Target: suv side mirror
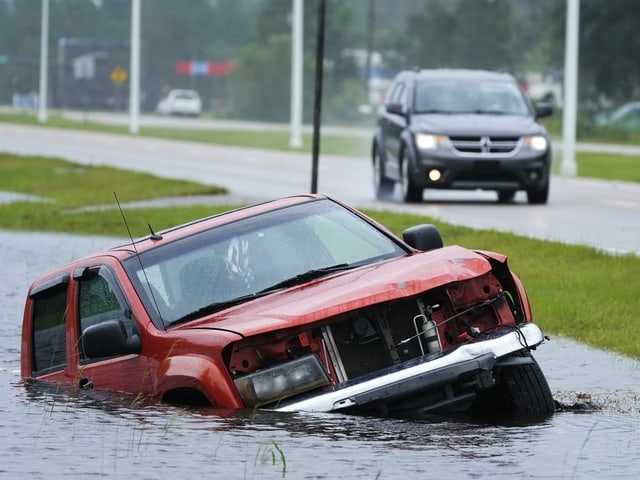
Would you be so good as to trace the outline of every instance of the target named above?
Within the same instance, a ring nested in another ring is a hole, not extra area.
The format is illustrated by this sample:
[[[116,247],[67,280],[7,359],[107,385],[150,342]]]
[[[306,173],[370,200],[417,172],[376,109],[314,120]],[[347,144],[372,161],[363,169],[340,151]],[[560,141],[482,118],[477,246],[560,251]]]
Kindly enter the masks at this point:
[[[443,241],[439,230],[433,224],[422,224],[405,229],[402,235],[404,241],[414,248],[423,251],[427,251],[443,247]]]
[[[399,103],[391,103],[386,105],[386,111],[389,113],[405,116],[405,112],[404,112],[401,104]]]
[[[536,104],[535,114],[536,118],[541,118],[551,116],[553,112],[553,107],[550,103],[544,102],[540,102]]]
[[[82,350],[87,358],[98,358],[129,354],[138,354],[141,350],[141,341],[139,335],[133,334],[128,337],[126,330],[122,321],[114,319],[105,321],[86,328],[81,336]]]

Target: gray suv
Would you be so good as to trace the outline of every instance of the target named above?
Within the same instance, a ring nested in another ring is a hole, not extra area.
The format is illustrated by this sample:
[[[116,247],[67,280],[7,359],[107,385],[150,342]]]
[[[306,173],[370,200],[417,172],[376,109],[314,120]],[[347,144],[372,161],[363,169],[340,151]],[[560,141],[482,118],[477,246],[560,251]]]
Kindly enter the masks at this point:
[[[496,191],[499,202],[511,202],[518,190],[525,190],[530,204],[546,204],[548,199],[551,159],[551,142],[545,129],[537,119],[553,114],[551,105],[540,103],[534,108],[524,94],[516,79],[508,74],[482,70],[403,70],[395,78],[389,89],[385,102],[379,111],[372,149],[375,194],[379,199],[392,194],[396,183],[400,183],[403,200],[407,202],[422,202],[424,189],[440,189],[489,190]]]

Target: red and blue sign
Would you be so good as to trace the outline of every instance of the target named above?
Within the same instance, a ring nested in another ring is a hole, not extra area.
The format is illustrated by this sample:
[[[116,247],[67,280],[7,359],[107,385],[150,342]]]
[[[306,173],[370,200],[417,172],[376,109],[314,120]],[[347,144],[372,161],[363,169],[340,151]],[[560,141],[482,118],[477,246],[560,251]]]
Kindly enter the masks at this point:
[[[177,75],[198,76],[225,77],[229,75],[235,63],[233,62],[194,61],[177,61],[175,65],[175,71]]]

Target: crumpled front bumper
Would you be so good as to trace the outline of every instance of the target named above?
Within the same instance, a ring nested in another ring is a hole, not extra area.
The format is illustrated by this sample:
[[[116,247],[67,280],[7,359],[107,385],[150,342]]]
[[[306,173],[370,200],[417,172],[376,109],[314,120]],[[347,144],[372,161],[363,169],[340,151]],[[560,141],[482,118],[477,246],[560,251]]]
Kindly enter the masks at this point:
[[[504,357],[521,350],[534,347],[542,343],[545,339],[543,332],[534,324],[531,323],[517,327],[501,336],[464,345],[444,356],[357,383],[309,397],[280,404],[273,410],[284,412],[304,411],[321,412],[338,411],[384,404],[392,405],[399,402],[405,405],[416,405],[417,409],[424,412],[436,410],[441,406],[465,403],[472,400],[475,391],[490,388],[493,384],[492,369]],[[471,383],[467,392],[452,398],[427,400],[421,403],[419,399],[414,399],[426,392],[458,381],[462,378]]]

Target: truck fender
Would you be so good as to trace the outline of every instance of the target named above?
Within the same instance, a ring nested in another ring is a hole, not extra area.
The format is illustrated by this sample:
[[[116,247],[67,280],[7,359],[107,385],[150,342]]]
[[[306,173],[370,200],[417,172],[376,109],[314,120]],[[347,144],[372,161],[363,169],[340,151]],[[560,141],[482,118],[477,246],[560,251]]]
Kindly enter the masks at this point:
[[[214,407],[243,408],[243,404],[235,389],[233,382],[227,372],[223,369],[210,358],[202,355],[181,355],[169,357],[163,360],[158,371],[157,392],[160,396],[166,392],[175,389],[191,388],[199,390],[209,401]]]
[[[522,282],[518,276],[514,273],[512,273],[513,278],[515,283],[522,306],[525,317],[528,321],[533,321],[532,309],[530,304],[529,299],[524,286]]]

